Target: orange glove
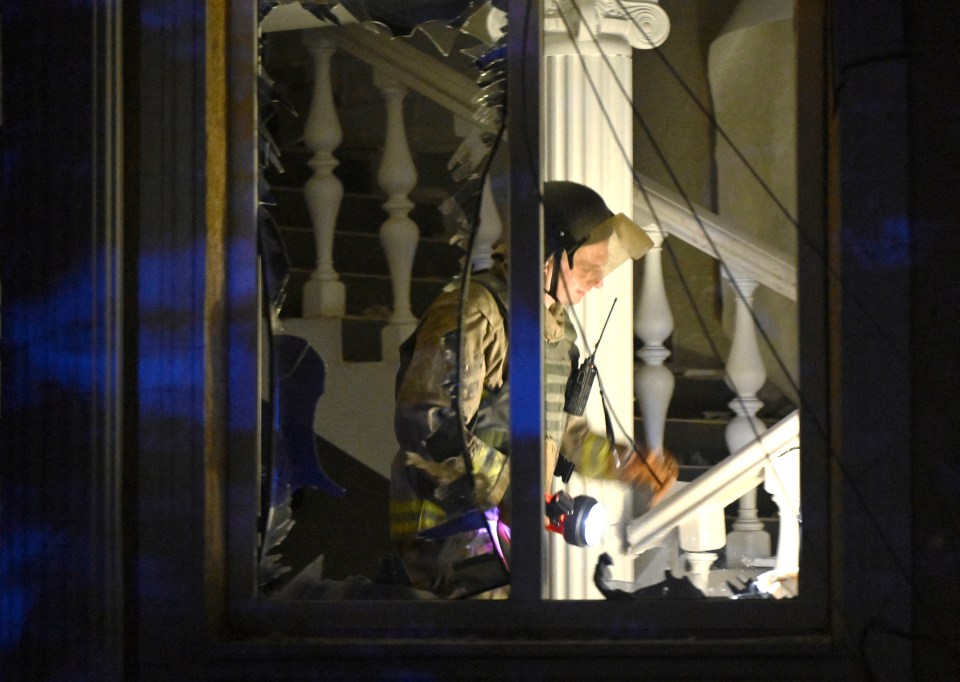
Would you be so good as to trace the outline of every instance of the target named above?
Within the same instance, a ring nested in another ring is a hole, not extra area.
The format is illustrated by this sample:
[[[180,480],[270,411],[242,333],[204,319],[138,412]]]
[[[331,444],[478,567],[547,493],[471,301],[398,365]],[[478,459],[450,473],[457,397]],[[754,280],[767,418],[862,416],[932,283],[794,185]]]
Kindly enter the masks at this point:
[[[621,464],[618,478],[632,485],[648,489],[652,493],[651,506],[657,504],[677,479],[679,469],[676,458],[669,451],[665,450],[661,453],[645,453],[637,451],[632,452],[628,459]]]

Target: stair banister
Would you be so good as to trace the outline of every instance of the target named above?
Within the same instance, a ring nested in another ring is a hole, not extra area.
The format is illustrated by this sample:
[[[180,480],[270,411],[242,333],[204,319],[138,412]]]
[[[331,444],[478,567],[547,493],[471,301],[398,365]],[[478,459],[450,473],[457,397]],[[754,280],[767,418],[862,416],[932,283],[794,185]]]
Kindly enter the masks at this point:
[[[333,245],[336,221],[343,195],[342,184],[332,171],[339,164],[332,154],[342,140],[342,132],[333,100],[330,69],[331,59],[337,48],[328,40],[329,31],[320,30],[304,32],[304,43],[314,59],[315,70],[314,85],[309,113],[304,125],[304,139],[307,146],[314,153],[308,162],[314,173],[305,183],[304,194],[315,235],[317,264],[303,290],[303,317],[342,317],[345,311],[345,288],[333,266]]]
[[[458,117],[473,122],[488,132],[495,132],[495,124],[491,122],[482,122],[475,119],[477,107],[476,100],[480,92],[474,80],[448,67],[417,49],[389,36],[381,35],[368,27],[354,24],[344,26],[333,32],[332,39],[339,48],[372,66],[377,72],[395,79],[407,88],[429,99]]]
[[[656,545],[657,540],[686,520],[704,504],[723,506],[741,496],[748,488],[756,485],[768,466],[785,456],[796,456],[799,450],[799,411],[796,410],[734,454],[729,456],[640,517],[622,526],[623,551],[627,553],[639,553]],[[779,474],[776,479],[784,488],[789,502],[788,509],[781,508],[781,523],[795,523],[799,500],[799,474],[794,478]],[[791,537],[798,537],[798,532]]]

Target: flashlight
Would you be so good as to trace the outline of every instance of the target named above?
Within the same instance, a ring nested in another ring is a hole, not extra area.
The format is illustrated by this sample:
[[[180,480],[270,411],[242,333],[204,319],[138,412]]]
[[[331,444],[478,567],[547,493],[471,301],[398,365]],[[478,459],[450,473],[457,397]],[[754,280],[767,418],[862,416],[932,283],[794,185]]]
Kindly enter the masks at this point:
[[[549,523],[546,528],[563,536],[567,543],[581,547],[594,545],[600,540],[607,525],[607,517],[605,507],[594,498],[584,495],[573,498],[563,490],[551,496],[545,495],[546,513]]]

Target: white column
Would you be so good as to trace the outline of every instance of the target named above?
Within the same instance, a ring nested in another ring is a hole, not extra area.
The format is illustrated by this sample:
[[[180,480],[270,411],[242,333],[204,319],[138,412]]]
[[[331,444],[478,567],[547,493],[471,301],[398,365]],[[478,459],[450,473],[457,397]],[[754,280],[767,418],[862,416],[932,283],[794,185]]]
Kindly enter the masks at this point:
[[[759,349],[753,315],[753,297],[757,284],[756,280],[734,276],[731,285],[734,289],[736,308],[733,339],[726,367],[728,383],[737,396],[728,404],[736,416],[727,426],[725,436],[729,452],[735,453],[766,430],[765,424],[755,416],[764,403],[755,396],[766,381],[766,371]],[[733,525],[733,531],[728,534],[726,555],[728,568],[741,565],[744,559],[770,557],[771,539],[758,517],[756,488],[740,498],[738,516]]]
[[[546,2],[544,20],[543,111],[543,180],[569,180],[583,183],[598,191],[612,210],[632,215],[632,52],[634,47],[651,47],[638,33],[631,17],[623,14],[620,7],[652,9],[650,14],[669,27],[667,16],[655,3],[609,2],[602,0],[577,0],[573,2]],[[633,268],[627,264],[605,278],[603,289],[592,292],[572,311],[582,326],[581,350],[596,343],[612,302],[618,300],[596,358],[608,400],[625,435],[615,423],[618,442],[633,440],[633,388],[631,382],[633,359]],[[620,551],[615,532],[610,532],[607,543],[586,550],[565,546],[559,536],[551,539],[551,598],[600,598],[591,580],[599,553]],[[570,487],[571,494],[587,493],[603,500],[615,524],[627,502],[622,485],[574,479]],[[594,429],[603,433],[602,406],[596,389],[587,408],[587,417]],[[615,580],[633,580],[633,568],[630,561],[614,562]],[[655,31],[665,38],[666,31]]]
[[[333,100],[330,72],[331,57],[337,49],[323,37],[323,30],[305,31],[304,42],[314,59],[315,67],[314,86],[310,111],[304,125],[304,137],[307,147],[314,153],[309,162],[314,173],[304,187],[305,199],[314,229],[317,264],[303,291],[303,317],[341,317],[345,311],[345,288],[333,266],[333,245],[336,222],[343,195],[343,186],[332,172],[338,163],[332,154],[342,140],[342,133]]]
[[[416,185],[417,175],[408,144],[404,121],[403,102],[408,90],[395,79],[376,71],[374,78],[375,84],[381,91],[386,101],[386,136],[382,161],[378,173],[378,182],[388,197],[383,206],[389,216],[381,227],[379,235],[389,267],[393,293],[393,310],[387,325],[382,332],[383,360],[398,358],[398,346],[415,329],[416,321],[410,307],[410,287],[413,263],[419,238],[419,229],[408,214],[414,203],[407,197]]]

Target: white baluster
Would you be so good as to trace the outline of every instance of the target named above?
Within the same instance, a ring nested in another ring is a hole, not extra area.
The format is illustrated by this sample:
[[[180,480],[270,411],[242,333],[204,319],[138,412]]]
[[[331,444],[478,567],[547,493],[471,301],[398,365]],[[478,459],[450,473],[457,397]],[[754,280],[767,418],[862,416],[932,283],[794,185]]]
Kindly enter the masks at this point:
[[[664,235],[655,225],[645,230],[655,244],[642,261],[643,273],[639,302],[636,308],[634,330],[644,344],[637,354],[644,364],[635,373],[635,391],[643,420],[646,437],[646,445],[651,452],[663,452],[667,410],[673,394],[675,380],[673,374],[664,364],[671,352],[663,345],[674,329],[674,320],[666,294],[662,269],[662,246]]]
[[[407,196],[416,185],[417,175],[407,140],[402,104],[408,90],[396,80],[377,72],[374,77],[375,85],[381,90],[386,102],[386,136],[383,157],[378,173],[378,182],[388,197],[383,207],[389,215],[381,227],[379,235],[389,267],[393,292],[393,312],[382,334],[384,360],[398,358],[398,346],[414,330],[416,323],[410,304],[410,290],[413,262],[419,238],[419,228],[408,216],[413,204]]]
[[[728,381],[736,396],[728,405],[736,416],[727,426],[725,436],[728,449],[732,454],[753,440],[766,430],[765,424],[755,416],[764,403],[755,396],[766,380],[766,372],[757,341],[757,336],[752,313],[753,295],[758,283],[754,279],[734,277],[732,284],[735,290],[736,309],[733,339],[726,367]],[[726,555],[728,567],[740,566],[745,559],[770,557],[771,537],[758,517],[756,488],[742,496],[739,502],[738,518],[733,524],[733,530],[728,534]]]
[[[708,596],[709,586],[710,569],[718,558],[718,554],[713,552],[689,552],[685,555],[689,568],[688,577],[691,583],[703,593]]]
[[[303,317],[341,317],[345,311],[345,288],[333,266],[333,245],[336,222],[343,195],[342,184],[332,172],[338,163],[332,152],[340,145],[342,134],[333,100],[330,72],[331,58],[337,49],[323,37],[323,31],[305,31],[304,43],[314,58],[315,70],[314,86],[310,111],[304,126],[304,137],[307,147],[314,153],[309,162],[314,173],[304,186],[305,199],[312,222],[315,236],[317,264],[303,291]]]

